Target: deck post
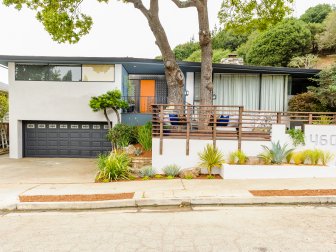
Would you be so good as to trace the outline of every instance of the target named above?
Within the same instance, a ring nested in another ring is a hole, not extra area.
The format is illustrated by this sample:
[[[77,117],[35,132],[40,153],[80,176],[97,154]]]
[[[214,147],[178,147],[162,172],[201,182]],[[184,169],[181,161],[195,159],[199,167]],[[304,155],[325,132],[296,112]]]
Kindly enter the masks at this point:
[[[279,112],[277,112],[277,124],[281,124],[281,113]]]
[[[309,113],[308,124],[312,124],[313,122],[313,114],[311,113]]]
[[[161,156],[163,153],[163,122],[164,118],[163,109],[164,111],[163,107],[164,109],[163,105],[160,105],[160,148],[159,152]]]
[[[187,123],[186,127],[187,125],[186,140],[186,155],[189,156],[190,140],[190,132],[191,124],[190,109],[190,105],[187,105],[187,114],[186,121],[187,119]]]
[[[241,150],[242,134],[242,122],[243,108],[241,105],[239,108],[239,113],[238,128],[238,150]]]
[[[217,139],[216,133],[217,129],[216,131],[217,125],[217,117],[216,106],[214,106],[213,109],[213,123],[212,128],[213,144],[214,148],[216,148],[216,137]]]

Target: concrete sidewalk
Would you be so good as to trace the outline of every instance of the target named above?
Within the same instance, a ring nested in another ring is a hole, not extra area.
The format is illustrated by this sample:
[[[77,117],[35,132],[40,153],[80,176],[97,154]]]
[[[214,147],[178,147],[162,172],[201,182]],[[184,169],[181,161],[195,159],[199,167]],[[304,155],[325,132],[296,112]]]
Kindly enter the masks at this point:
[[[293,179],[251,180],[201,180],[197,179],[191,180],[173,179],[175,180],[159,180],[139,181],[117,182],[101,184],[95,183],[67,184],[12,184],[0,185],[0,209],[5,210],[44,210],[67,209],[90,209],[120,207],[132,207],[166,205],[182,205],[186,204],[199,205],[251,204],[293,204],[308,203],[312,204],[331,203],[336,203],[336,196],[331,196],[261,197],[254,196],[248,191],[253,190],[279,190],[286,189],[293,190],[316,189],[336,189],[336,179]],[[135,192],[133,199],[84,202],[19,202],[19,196],[74,195],[109,194],[130,193]]]

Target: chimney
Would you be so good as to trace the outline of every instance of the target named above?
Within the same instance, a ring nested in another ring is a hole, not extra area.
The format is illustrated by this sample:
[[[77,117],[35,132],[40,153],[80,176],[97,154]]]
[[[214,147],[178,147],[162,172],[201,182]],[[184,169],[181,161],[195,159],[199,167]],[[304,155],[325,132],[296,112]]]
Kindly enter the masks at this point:
[[[240,65],[244,65],[244,61],[243,58],[239,58],[237,57],[238,55],[234,53],[232,53],[228,55],[228,57],[221,60],[221,64],[231,64]]]

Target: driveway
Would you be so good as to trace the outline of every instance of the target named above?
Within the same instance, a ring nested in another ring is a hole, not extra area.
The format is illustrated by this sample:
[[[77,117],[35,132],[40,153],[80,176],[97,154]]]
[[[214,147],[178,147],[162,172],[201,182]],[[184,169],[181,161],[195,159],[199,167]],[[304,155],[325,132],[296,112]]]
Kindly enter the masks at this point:
[[[9,159],[8,155],[0,155],[0,184],[42,184],[49,183],[47,184],[60,183],[93,183],[96,171],[96,163],[95,159],[65,158],[33,158],[13,159]]]

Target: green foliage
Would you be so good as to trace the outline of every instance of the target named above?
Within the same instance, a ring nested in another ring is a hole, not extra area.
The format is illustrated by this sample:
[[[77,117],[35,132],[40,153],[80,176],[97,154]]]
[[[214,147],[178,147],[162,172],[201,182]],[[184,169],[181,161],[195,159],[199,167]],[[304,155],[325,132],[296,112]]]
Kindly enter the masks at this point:
[[[138,134],[137,139],[138,141],[145,151],[150,151],[152,148],[152,124],[153,123],[149,122],[144,125],[139,127],[138,130]]]
[[[313,124],[318,125],[329,125],[333,123],[333,118],[334,117],[325,115],[321,115],[318,117],[319,119],[313,122]]]
[[[126,153],[122,152],[115,151],[108,155],[102,155],[102,154],[98,156],[98,160],[97,162],[99,171],[96,177],[96,181],[102,181],[107,180],[109,181],[123,179],[128,179],[129,173],[129,168],[131,161],[131,160]]]
[[[215,49],[214,51],[213,49],[212,62],[215,63],[220,63],[221,59],[226,58],[230,53],[230,51],[229,50],[219,49]],[[186,59],[186,61],[195,62],[201,62],[201,51],[200,49],[195,51]]]
[[[306,54],[308,55],[294,57],[291,59],[288,65],[290,67],[298,68],[302,68],[309,69],[314,68],[318,60],[318,56],[311,54]]]
[[[336,11],[332,11],[327,17],[324,23],[323,24],[325,28],[325,31],[321,33],[318,37],[319,50],[323,50],[333,52],[335,52],[336,50]]]
[[[260,32],[258,31],[254,31],[249,35],[247,40],[246,43],[243,44],[238,47],[237,51],[239,56],[243,57],[244,61],[247,61],[246,57],[248,52],[251,48],[260,34]]]
[[[146,166],[142,168],[141,167],[140,173],[139,171],[140,177],[145,178],[149,178],[154,176],[156,172],[154,168],[151,166]]]
[[[305,145],[304,132],[300,129],[289,129],[287,132],[287,134],[289,134],[293,142],[293,144],[295,147],[299,145]]]
[[[288,111],[303,112],[320,112],[327,111],[327,110],[326,106],[322,105],[322,104],[319,100],[316,94],[310,91],[304,93],[293,96],[289,101],[288,106]]]
[[[181,169],[182,168],[176,165],[169,165],[163,168],[164,175],[165,174],[167,176],[175,177],[178,176],[179,173]]]
[[[318,75],[318,79],[314,80],[318,82],[318,87],[309,87],[309,90],[312,91],[318,100],[323,106],[327,108],[328,111],[336,111],[336,64],[335,64],[330,67],[322,70]]]
[[[110,108],[118,110],[119,109],[126,109],[128,108],[128,104],[126,101],[122,100],[121,91],[116,89],[112,91],[109,91],[105,94],[96,97],[92,97],[89,104],[93,111],[96,112],[101,111],[99,110]]]
[[[274,143],[275,142],[270,143],[272,144],[271,148],[268,147],[264,145],[262,145],[265,151],[259,155],[257,156],[261,159],[267,164],[282,164],[288,155],[290,155],[293,151],[293,149],[288,149],[286,144],[282,146],[281,147],[280,142]]]
[[[319,161],[320,161],[323,154],[323,151],[322,151],[318,149],[313,149],[315,150],[307,150],[303,151],[303,154],[305,158],[305,162],[309,162],[309,164],[314,165],[318,165]]]
[[[126,147],[131,143],[132,137],[132,127],[125,124],[117,124],[111,129],[110,129],[107,135],[108,140],[112,142],[114,146],[118,149],[125,147]]]
[[[176,59],[181,61],[186,59],[195,51],[200,49],[200,46],[198,42],[195,42],[193,39],[188,42],[183,44],[178,45],[173,49]]]
[[[322,165],[326,166],[335,156],[335,155],[328,151],[322,151],[320,158],[320,160],[322,164]]]
[[[228,163],[231,164],[242,164],[240,165],[246,164],[247,160],[248,162],[248,157],[243,151],[237,150],[239,151],[232,152],[229,154],[229,158]]]
[[[212,169],[215,167],[221,168],[222,166],[225,162],[225,160],[222,153],[218,150],[218,148],[210,144],[208,144],[201,153],[198,154],[201,161],[200,166],[206,168],[208,171],[208,173],[211,177],[212,173]]]
[[[254,41],[253,45],[249,49],[246,56],[246,59],[249,64],[257,65],[280,66],[287,66],[290,60],[294,57],[306,54],[311,48],[311,33],[306,24],[302,21],[294,19],[287,19],[272,27],[258,36]]]
[[[328,4],[319,4],[315,6],[308,8],[303,15],[301,15],[300,19],[307,23],[322,23],[328,15],[332,10],[332,7]]]
[[[222,29],[217,33],[213,36],[212,43],[213,49],[226,49],[231,51],[235,51],[239,46],[247,41],[247,35],[242,34],[238,33],[234,33],[233,31],[225,29]]]
[[[192,174],[186,174],[184,177],[184,179],[186,179],[190,180],[194,178]]]
[[[303,152],[295,152],[294,154],[293,152],[292,159],[295,164],[296,165],[300,165],[304,163],[305,161],[305,156]]]
[[[262,1],[254,0],[223,0],[221,8],[218,14],[219,19],[222,25],[227,28],[241,33],[250,32],[254,30],[265,30],[269,27],[275,25],[292,12],[291,4],[295,1],[293,0],[266,0]]]
[[[0,93],[0,123],[1,123],[3,119],[8,112],[9,109],[8,96],[4,94]]]
[[[66,42],[71,43],[77,43],[81,37],[89,33],[92,26],[93,22],[91,17],[81,13],[81,8],[78,7],[82,1],[80,0],[70,0],[66,1],[52,0],[47,1],[27,0],[4,0],[3,3],[7,6],[14,5],[15,9],[21,10],[25,6],[30,9],[36,12],[36,16],[37,20],[41,22],[47,32],[51,35],[53,40],[62,43]]]

